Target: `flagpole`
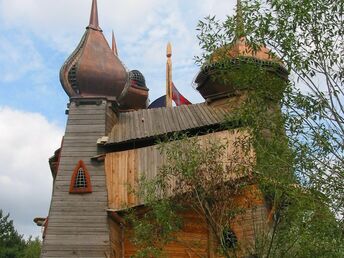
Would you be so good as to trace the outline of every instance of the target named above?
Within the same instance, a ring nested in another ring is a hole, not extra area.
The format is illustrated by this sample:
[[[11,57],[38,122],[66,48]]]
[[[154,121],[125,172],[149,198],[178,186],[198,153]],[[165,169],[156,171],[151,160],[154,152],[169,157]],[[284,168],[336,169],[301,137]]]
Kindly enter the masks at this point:
[[[167,58],[166,69],[166,107],[172,107],[172,62],[171,58],[172,54],[172,47],[170,41],[167,45],[167,49],[166,54]]]

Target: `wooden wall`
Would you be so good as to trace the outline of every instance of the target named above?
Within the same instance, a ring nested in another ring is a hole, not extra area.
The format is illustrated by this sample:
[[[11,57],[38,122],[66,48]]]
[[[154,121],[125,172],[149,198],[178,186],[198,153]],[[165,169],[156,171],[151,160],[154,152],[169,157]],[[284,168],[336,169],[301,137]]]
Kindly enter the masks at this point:
[[[116,210],[137,205],[142,203],[133,192],[133,189],[137,190],[137,181],[143,176],[148,179],[155,177],[164,161],[164,158],[157,146],[151,146],[142,148],[106,154],[105,162],[106,180],[108,192],[108,202],[109,208]],[[224,163],[228,172],[228,178],[235,178],[244,176],[237,171],[242,171],[243,166],[250,167],[254,155],[252,152],[247,156],[244,155],[240,146],[238,146],[238,142],[242,142],[249,135],[245,132],[236,130],[227,131],[218,132],[198,137],[202,143],[207,141],[210,137],[218,139],[223,143],[227,143],[226,155]],[[234,156],[239,158],[232,159]]]
[[[107,197],[106,180],[104,170],[104,163],[92,162],[90,158],[102,152],[97,146],[97,139],[103,136],[107,133],[106,124],[106,120],[111,121],[110,117],[112,112],[105,100],[97,104],[93,102],[88,103],[77,106],[75,102],[71,102],[69,112],[68,120],[61,153],[60,162],[55,182],[54,182],[52,198],[49,214],[49,220],[46,232],[46,236],[43,242],[41,257],[54,257],[58,258],[65,257],[106,257],[105,255],[110,253],[110,245],[108,219],[106,211],[107,207]],[[83,160],[90,174],[93,192],[89,194],[70,194],[69,191],[70,182],[73,171],[79,160]]]
[[[124,252],[124,247],[123,249],[124,243],[124,230],[123,225],[121,225],[109,218],[110,232],[111,250],[112,248],[111,258],[123,258]]]
[[[169,243],[164,247],[164,251],[165,257],[172,258],[208,257],[208,228],[203,218],[197,214],[193,212],[189,211],[183,213],[179,215],[183,217],[184,224],[182,230],[176,233],[175,238],[176,236],[177,241]],[[124,257],[129,258],[134,255],[137,251],[137,247],[130,240],[133,233],[130,227],[125,228]]]
[[[233,199],[246,210],[230,222],[231,229],[236,235],[238,242],[238,248],[235,256],[239,258],[248,257],[249,253],[254,251],[255,245],[255,240],[266,234],[269,228],[267,212],[261,192],[254,184],[247,187]],[[218,252],[218,243],[206,223],[204,217],[190,210],[179,214],[183,222],[183,226],[181,230],[175,233],[176,241],[171,242],[163,247],[164,257],[173,258],[194,258],[198,257],[217,258],[223,257]],[[137,252],[140,247],[133,244],[132,239],[134,233],[130,225],[125,225],[119,226],[115,221],[110,224],[113,246],[117,256],[114,258],[131,257]],[[143,213],[142,208],[137,208],[138,213]]]
[[[157,146],[150,146],[148,147],[118,152],[108,153],[105,159],[106,182],[109,196],[108,201],[109,208],[116,211],[135,206],[143,203],[132,191],[133,188],[137,190],[137,180],[142,176],[149,178],[153,178],[158,173],[159,169],[164,162],[164,158]],[[256,237],[260,235],[263,231],[268,229],[267,210],[265,206],[263,197],[257,187],[255,185],[247,187],[240,195],[234,197],[236,202],[245,209],[245,212],[239,216],[232,222],[231,226],[237,237],[243,251],[238,252],[237,257],[245,257],[247,250],[253,250]],[[211,257],[213,258],[220,257],[216,252],[216,246],[203,218],[189,211],[183,214],[185,223],[183,229],[177,233],[177,237],[180,241],[166,245],[165,250],[167,257]],[[245,156],[241,145],[249,135],[247,131],[232,130],[214,133],[198,137],[201,143],[207,142],[210,137],[219,139],[223,143],[227,143],[226,153],[224,163],[228,171],[228,177],[233,179],[248,175],[239,173],[244,166],[248,167],[246,172],[250,170],[255,157],[252,150]],[[130,257],[137,252],[137,248],[130,240],[132,235],[132,231],[129,226],[120,229],[119,225],[114,222],[111,225],[112,243],[113,249],[116,249],[116,253],[124,253],[124,257]],[[194,246],[198,241],[199,247],[194,250],[189,246]],[[124,239],[120,236],[124,233]],[[231,157],[238,157],[234,159]]]

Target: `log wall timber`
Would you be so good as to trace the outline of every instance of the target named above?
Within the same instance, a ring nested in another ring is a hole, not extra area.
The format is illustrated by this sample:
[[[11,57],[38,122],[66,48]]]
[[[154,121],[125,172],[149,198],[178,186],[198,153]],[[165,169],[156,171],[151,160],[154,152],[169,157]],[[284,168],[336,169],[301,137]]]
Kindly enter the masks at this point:
[[[116,210],[120,210],[125,208],[143,204],[132,191],[137,190],[138,180],[144,176],[147,179],[154,178],[163,164],[164,158],[157,145],[142,148],[110,153],[106,154],[105,162],[106,180],[108,192],[108,204],[110,209]],[[252,165],[252,160],[253,154],[251,150],[251,155],[244,155],[241,144],[245,143],[245,138],[248,137],[248,132],[236,130],[218,132],[198,137],[201,143],[205,143],[210,139],[217,139],[222,143],[226,144],[226,153],[224,163],[228,172],[228,178],[234,179],[244,176]]]
[[[196,213],[189,211],[179,215],[183,218],[183,229],[175,234],[176,241],[171,242],[164,247],[164,253],[165,257],[172,258],[208,257],[208,228],[203,218]],[[130,227],[125,228],[124,257],[129,258],[133,256],[138,251],[138,247],[134,245],[131,241],[132,235],[133,233]]]
[[[115,258],[123,258],[124,252],[124,247],[123,249],[124,241],[124,230],[123,225],[121,225],[117,223],[110,219],[109,218],[110,228],[110,236],[112,253],[112,257]]]
[[[190,209],[179,214],[182,219],[183,225],[182,229],[174,234],[176,241],[172,241],[163,247],[164,257],[173,258],[194,258],[199,257],[220,258],[224,257],[219,254],[218,243],[214,235],[208,226],[204,217]],[[251,185],[242,191],[242,193],[234,198],[245,211],[239,215],[230,222],[230,227],[237,237],[237,248],[235,257],[241,258],[246,257],[254,250],[255,240],[267,234],[268,226],[268,219],[267,210],[261,193],[255,185]],[[136,245],[131,241],[134,233],[130,225],[119,226],[118,221],[110,224],[112,239],[112,247],[116,254],[115,258],[129,258],[136,254],[140,247]],[[144,207],[137,207],[138,214],[144,213]]]
[[[115,120],[115,116],[108,102],[104,100],[91,101],[84,100],[72,100],[70,104],[69,114],[61,153],[60,162],[56,178],[54,182],[52,198],[49,214],[49,221],[42,249],[41,257],[54,257],[58,258],[65,257],[107,257],[111,252],[110,234],[106,210],[107,206],[107,197],[106,180],[104,170],[104,164],[91,161],[91,157],[103,153],[103,150],[97,146],[97,139],[107,134],[110,127],[112,127]],[[69,191],[70,182],[73,171],[79,160],[83,160],[90,174],[93,192],[85,194],[70,194]]]

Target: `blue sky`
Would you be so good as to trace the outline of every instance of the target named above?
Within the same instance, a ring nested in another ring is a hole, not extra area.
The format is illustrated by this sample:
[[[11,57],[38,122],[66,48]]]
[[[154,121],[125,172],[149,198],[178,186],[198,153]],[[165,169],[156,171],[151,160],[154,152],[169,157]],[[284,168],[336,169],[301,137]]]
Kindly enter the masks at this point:
[[[64,113],[68,99],[59,82],[59,68],[77,45],[88,24],[91,0],[0,0],[0,164],[0,209],[10,213],[20,234],[39,236],[41,231],[31,222],[34,217],[47,215],[50,201],[52,181],[48,164],[48,159],[59,146],[64,130],[66,117]],[[99,20],[105,36],[110,40],[112,28],[114,30],[120,59],[130,69],[138,69],[144,74],[150,93],[151,101],[164,94],[165,88],[165,51],[167,42],[171,41],[173,48],[173,79],[179,91],[192,102],[202,102],[202,98],[192,87],[192,82],[198,70],[193,58],[200,53],[195,30],[198,21],[210,14],[222,18],[232,13],[236,0],[128,0],[124,1],[114,0],[98,0]]]

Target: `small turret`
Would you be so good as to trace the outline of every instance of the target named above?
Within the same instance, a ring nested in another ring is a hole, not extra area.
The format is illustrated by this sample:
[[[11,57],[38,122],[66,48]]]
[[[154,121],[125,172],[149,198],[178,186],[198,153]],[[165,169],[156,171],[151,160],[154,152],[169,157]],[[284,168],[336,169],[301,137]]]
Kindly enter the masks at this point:
[[[226,80],[219,80],[216,78],[216,74],[223,74],[222,69],[227,69],[231,70],[231,75],[233,76],[239,68],[246,64],[255,64],[263,66],[268,71],[273,73],[284,80],[287,80],[288,76],[288,72],[279,58],[275,57],[268,48],[261,46],[258,50],[254,50],[248,45],[246,41],[244,24],[242,14],[242,9],[241,0],[237,1],[236,27],[234,40],[232,44],[226,45],[216,50],[209,58],[209,62],[204,65],[195,80],[197,86],[196,88],[207,101],[213,101],[213,100],[227,97],[235,92],[239,93],[233,82],[233,78],[226,78]],[[253,77],[251,81],[255,81]]]

